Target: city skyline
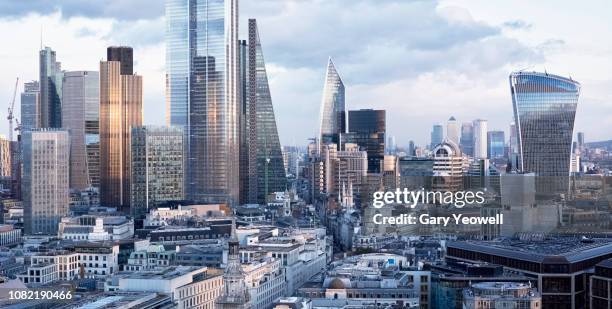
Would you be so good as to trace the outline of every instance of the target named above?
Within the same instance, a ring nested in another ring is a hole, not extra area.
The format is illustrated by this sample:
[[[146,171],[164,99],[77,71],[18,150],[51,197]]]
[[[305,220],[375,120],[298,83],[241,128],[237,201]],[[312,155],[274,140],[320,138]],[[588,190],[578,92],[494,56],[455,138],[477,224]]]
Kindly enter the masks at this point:
[[[257,6],[250,1],[241,1],[240,29],[243,35],[247,18],[258,18],[267,61],[270,86],[277,115],[281,145],[304,145],[307,138],[317,136],[319,107],[326,59],[332,56],[346,84],[346,109],[353,110],[367,107],[390,110],[388,136],[396,136],[398,145],[404,147],[412,140],[426,146],[431,125],[455,116],[460,123],[480,118],[489,120],[490,130],[503,130],[509,136],[507,127],[512,120],[512,111],[506,79],[511,71],[522,69],[545,71],[579,80],[583,85],[584,104],[577,111],[575,131],[585,131],[588,141],[607,140],[612,108],[609,91],[610,79],[607,75],[611,65],[604,60],[612,47],[608,42],[589,42],[580,34],[594,28],[609,31],[600,6],[580,7],[586,13],[575,17],[581,21],[567,26],[561,17],[576,10],[576,4],[555,1],[556,10],[544,18],[539,18],[551,2],[539,3],[516,2],[516,9],[524,12],[518,20],[505,10],[482,1],[454,1],[415,3],[361,1],[351,5],[341,0],[322,4],[316,1],[259,1]],[[105,9],[97,6],[84,10],[77,5],[57,6],[6,6],[0,24],[16,30],[2,34],[5,41],[16,41],[3,52],[2,62],[7,71],[0,79],[0,95],[8,101],[16,75],[23,83],[38,79],[37,55],[41,42],[55,50],[64,70],[97,70],[96,63],[104,57],[104,47],[111,45],[133,45],[139,56],[134,70],[144,77],[144,124],[165,124],[164,86],[164,6],[161,0],[151,4],[144,10]],[[372,34],[364,37],[365,51],[360,54],[350,48],[351,38],[372,26]],[[318,31],[333,16],[325,11],[338,11],[342,6],[347,8],[337,28]],[[364,18],[369,8],[378,10],[381,16]],[[403,16],[411,16],[422,12],[414,22],[403,21]],[[347,21],[359,17],[359,25],[352,25]],[[419,26],[424,18],[433,26]],[[287,30],[277,31],[278,23],[285,25]],[[7,124],[2,124],[0,132],[7,133]],[[397,40],[412,41],[406,45],[398,44]],[[420,106],[428,106],[427,110],[414,110]],[[129,8],[139,1],[124,5]],[[302,23],[285,22],[294,19]],[[317,33],[305,35],[305,30]]]

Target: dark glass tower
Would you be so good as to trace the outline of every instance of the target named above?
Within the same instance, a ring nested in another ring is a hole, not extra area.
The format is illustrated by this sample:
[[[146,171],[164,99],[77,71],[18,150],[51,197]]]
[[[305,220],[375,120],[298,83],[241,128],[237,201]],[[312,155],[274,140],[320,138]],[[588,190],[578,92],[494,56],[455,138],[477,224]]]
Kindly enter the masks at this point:
[[[56,52],[48,47],[46,47],[39,52],[39,63],[40,101],[39,99],[40,107],[40,117],[39,124],[41,128],[61,128],[61,106],[62,84],[63,74],[61,70],[61,63],[56,61]]]
[[[107,61],[121,61],[120,75],[133,75],[133,51],[132,47],[122,46],[112,46],[107,48]]]
[[[255,19],[249,19],[248,30],[248,44],[241,43],[242,54],[246,59],[241,58],[240,62],[244,67],[241,71],[243,89],[242,96],[242,112],[243,118],[241,140],[241,170],[243,174],[241,186],[243,202],[252,203],[265,203],[266,197],[271,192],[285,191],[286,187],[286,174],[284,169],[282,153],[277,129],[274,112],[257,24]]]
[[[349,143],[354,143],[360,146],[361,149],[367,151],[368,165],[368,172],[373,173],[377,173],[381,172],[381,163],[384,159],[386,123],[386,114],[385,110],[361,109],[363,110],[354,110],[348,112],[349,124],[347,134],[342,134],[342,144]]]
[[[518,142],[518,170],[526,172],[532,172],[536,174],[536,190],[538,194],[564,193],[568,191],[572,140],[575,116],[580,90],[580,84],[572,79],[546,73],[530,72],[512,72],[509,77]]]

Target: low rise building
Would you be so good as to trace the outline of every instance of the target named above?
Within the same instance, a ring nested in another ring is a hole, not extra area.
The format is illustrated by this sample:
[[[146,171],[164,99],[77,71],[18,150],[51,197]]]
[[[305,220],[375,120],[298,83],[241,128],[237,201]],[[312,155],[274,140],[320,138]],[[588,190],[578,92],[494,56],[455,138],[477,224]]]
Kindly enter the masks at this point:
[[[463,309],[470,309],[506,308],[524,308],[533,309],[542,308],[541,299],[541,295],[533,288],[529,285],[521,283],[509,282],[483,282],[474,284],[469,288],[464,290],[463,295],[464,293]]]

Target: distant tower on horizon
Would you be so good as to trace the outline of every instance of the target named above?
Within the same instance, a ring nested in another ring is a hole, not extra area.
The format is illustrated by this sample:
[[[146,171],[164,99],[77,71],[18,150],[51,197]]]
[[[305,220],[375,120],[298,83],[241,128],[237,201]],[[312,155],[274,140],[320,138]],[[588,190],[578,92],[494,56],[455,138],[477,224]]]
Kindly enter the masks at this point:
[[[346,118],[345,95],[345,87],[331,57],[328,60],[328,61],[321,105],[320,118],[320,144],[333,143],[339,145],[339,135],[346,132]]]
[[[487,131],[487,153],[489,159],[500,158],[505,156],[505,135],[504,131]]]
[[[580,93],[580,84],[572,79],[547,73],[533,72],[512,72],[509,77],[515,122],[517,126],[518,138],[518,170],[525,172],[532,172],[536,174],[536,192],[543,195],[565,193],[569,190],[569,181],[573,132],[576,110]]]
[[[430,149],[434,149],[437,145],[441,144],[444,139],[444,129],[442,125],[440,124],[434,124],[432,128],[431,137]]]
[[[461,127],[461,131],[460,146],[463,153],[468,156],[473,157],[474,155],[474,137],[473,122],[464,122]]]
[[[100,68],[100,161],[100,204],[106,206],[117,207],[122,210],[128,210],[130,203],[130,188],[131,162],[130,145],[131,127],[142,126],[142,106],[143,102],[142,91],[142,75],[121,75],[121,61],[100,61]]]
[[[473,157],[477,159],[487,159],[487,120],[479,119],[473,120],[473,132],[474,138]]]
[[[457,121],[454,116],[451,116],[447,122],[447,132],[446,136],[448,140],[456,144],[456,145],[460,145],[460,141],[459,134],[460,134],[459,129],[459,125]]]
[[[49,47],[46,47],[39,51],[39,74],[40,92],[39,107],[40,115],[39,124],[41,128],[61,128],[62,83],[63,75],[60,62],[56,61],[56,52]]]

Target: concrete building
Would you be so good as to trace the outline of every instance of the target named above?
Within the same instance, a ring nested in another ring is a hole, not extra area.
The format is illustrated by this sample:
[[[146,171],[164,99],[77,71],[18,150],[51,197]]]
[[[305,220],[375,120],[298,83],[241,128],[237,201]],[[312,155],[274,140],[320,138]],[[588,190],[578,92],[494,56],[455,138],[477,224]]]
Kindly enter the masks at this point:
[[[162,270],[135,272],[122,272],[115,275],[105,281],[105,291],[155,292],[170,295],[173,303],[173,307],[182,309],[191,308],[214,308],[214,303],[221,293],[223,289],[222,273],[203,267],[170,266]]]
[[[0,246],[8,247],[11,246],[16,245],[20,243],[22,238],[21,231],[21,229],[17,229],[12,225],[4,224],[0,224]]]
[[[22,188],[24,215],[24,232],[29,235],[36,234],[57,235],[58,225],[61,219],[68,214],[69,194],[69,159],[70,147],[69,132],[58,130],[38,129],[22,132],[23,154],[23,169]]]
[[[114,242],[79,242],[74,245],[73,250],[79,255],[78,264],[83,270],[84,277],[103,278],[111,275],[119,270],[118,258],[119,252],[119,244]]]
[[[82,215],[84,216],[62,218],[58,228],[58,237],[62,239],[66,239],[78,241],[117,241],[132,238],[134,235],[134,224],[133,220],[124,216],[106,216]]]
[[[60,280],[66,281],[73,280],[78,277],[79,263],[78,264],[79,256],[76,252],[62,251],[51,251],[53,252],[40,253],[33,255],[29,258],[29,263],[24,274],[19,275],[18,278],[25,284],[31,287],[36,287],[48,285]]]
[[[454,192],[463,189],[463,180],[465,160],[459,148],[459,146],[448,140],[444,140],[442,143],[437,145],[433,150],[433,164],[432,189],[438,191],[449,191]]]
[[[167,201],[184,200],[184,161],[183,152],[184,146],[183,142],[184,138],[182,128],[175,127],[142,126],[144,127],[133,127],[131,134],[131,201],[130,212],[132,216],[138,220],[143,220],[149,209]]]
[[[536,288],[533,288],[529,285],[521,283],[509,282],[482,282],[473,284],[470,288],[464,290],[463,309],[470,309],[506,308],[518,308],[535,309],[542,308],[541,297]]]
[[[479,119],[473,120],[473,141],[474,145],[473,150],[473,157],[479,159],[483,159],[487,158],[487,120]]]

